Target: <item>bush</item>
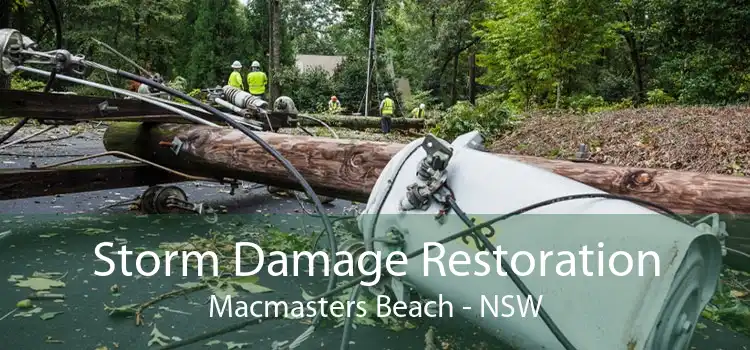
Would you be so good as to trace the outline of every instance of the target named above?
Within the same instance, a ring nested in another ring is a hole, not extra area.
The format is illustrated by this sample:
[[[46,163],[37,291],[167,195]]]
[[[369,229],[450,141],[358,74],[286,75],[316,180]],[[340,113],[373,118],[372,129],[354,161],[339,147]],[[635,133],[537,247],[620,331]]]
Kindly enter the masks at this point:
[[[431,132],[439,137],[451,140],[462,134],[476,130],[483,134],[486,138],[491,138],[496,136],[501,132],[507,130],[515,119],[514,114],[499,94],[492,93],[478,98],[475,106],[466,101],[460,101],[445,112]]]
[[[435,117],[437,115],[435,113],[431,113],[428,111],[435,111],[441,106],[437,104],[438,99],[432,96],[432,90],[415,90],[412,94],[410,99],[404,101],[404,112],[407,117],[411,117],[411,111],[416,108],[422,103],[426,104],[425,113],[425,118]]]
[[[277,78],[282,89],[282,93],[290,98],[294,101],[296,106],[300,111],[321,112],[327,110],[327,102],[334,93],[334,86],[331,79],[326,71],[321,68],[315,68],[302,72],[295,66],[290,66],[283,69]]]
[[[583,113],[589,113],[592,109],[605,107],[607,104],[601,96],[581,95],[573,96],[568,99],[569,106],[576,112]]]
[[[649,105],[657,106],[673,104],[676,100],[661,89],[655,89],[647,92],[647,101]]]
[[[13,90],[38,91],[42,91],[46,84],[44,81],[30,80],[24,79],[18,74],[13,74],[11,78],[11,84],[10,88]]]

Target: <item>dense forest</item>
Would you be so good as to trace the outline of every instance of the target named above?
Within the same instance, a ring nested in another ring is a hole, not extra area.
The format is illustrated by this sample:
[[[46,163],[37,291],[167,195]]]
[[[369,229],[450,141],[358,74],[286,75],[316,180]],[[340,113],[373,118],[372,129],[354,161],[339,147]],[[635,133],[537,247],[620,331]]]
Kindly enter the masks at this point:
[[[431,111],[444,111],[453,105],[447,114],[465,118],[503,118],[513,112],[544,108],[584,110],[638,106],[646,104],[732,104],[746,101],[750,87],[750,29],[750,6],[741,2],[683,0],[564,0],[406,0],[374,2],[375,60],[370,102],[376,104],[381,93],[395,90],[394,78],[409,78],[413,98],[408,101],[398,100],[401,113],[419,103],[426,103]],[[279,64],[270,74],[272,90],[292,97],[303,110],[320,110],[331,95],[337,95],[350,112],[361,111],[366,82],[371,2],[362,0],[215,0],[68,0],[59,2],[65,48],[111,65],[132,70],[131,66],[97,45],[93,39],[101,40],[172,81],[179,78],[187,91],[224,84],[235,59],[247,66],[256,59],[267,72],[273,57]],[[4,0],[0,9],[0,27],[15,27],[49,49],[54,48],[54,23],[48,3],[42,0]],[[296,54],[339,55],[347,57],[331,78],[322,69],[299,73],[294,64]],[[273,28],[276,32],[278,52],[272,52]],[[88,78],[104,81],[106,77],[95,74]]]

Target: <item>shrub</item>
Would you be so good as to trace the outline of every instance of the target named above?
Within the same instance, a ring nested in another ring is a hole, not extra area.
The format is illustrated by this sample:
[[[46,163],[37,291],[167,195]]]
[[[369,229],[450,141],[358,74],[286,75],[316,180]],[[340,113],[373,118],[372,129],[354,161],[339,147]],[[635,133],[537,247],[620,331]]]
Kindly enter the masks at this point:
[[[669,95],[661,89],[655,89],[647,92],[647,101],[649,105],[657,106],[673,104],[676,100],[671,96]]]
[[[491,94],[493,93],[478,98],[475,106],[466,101],[460,101],[445,112],[431,132],[440,137],[451,140],[462,134],[476,130],[483,134],[487,138],[491,138],[510,127],[515,119],[514,114],[499,94]]]

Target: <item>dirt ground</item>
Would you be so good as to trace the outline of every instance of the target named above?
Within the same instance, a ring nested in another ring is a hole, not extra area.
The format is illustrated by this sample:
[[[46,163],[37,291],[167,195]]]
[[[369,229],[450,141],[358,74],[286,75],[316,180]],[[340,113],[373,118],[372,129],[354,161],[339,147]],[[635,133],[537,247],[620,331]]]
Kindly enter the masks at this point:
[[[564,113],[535,113],[522,120],[514,131],[494,142],[490,147],[493,152],[566,159],[574,157],[581,143],[588,146],[591,161],[613,165],[658,168],[737,175],[744,175],[750,172],[750,107],[701,107],[679,108],[675,107],[635,109],[579,115]]]

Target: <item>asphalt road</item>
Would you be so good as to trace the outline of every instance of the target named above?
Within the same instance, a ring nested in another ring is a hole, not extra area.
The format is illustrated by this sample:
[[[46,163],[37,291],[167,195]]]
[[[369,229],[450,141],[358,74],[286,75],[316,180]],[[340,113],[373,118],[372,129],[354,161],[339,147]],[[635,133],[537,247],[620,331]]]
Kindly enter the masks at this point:
[[[13,312],[16,302],[26,298],[32,290],[8,282],[0,284],[0,317],[8,315],[1,320],[0,349],[93,349],[103,346],[113,349],[146,349],[154,326],[166,336],[184,339],[240,321],[235,318],[209,318],[208,290],[163,301],[145,311],[146,326],[135,326],[133,318],[111,317],[103,307],[140,303],[175,289],[175,284],[188,282],[190,278],[160,274],[152,277],[95,276],[93,272],[103,266],[95,261],[94,248],[101,241],[113,241],[133,247],[155,248],[162,242],[180,242],[192,235],[204,235],[213,228],[229,229],[238,222],[270,223],[299,231],[317,220],[309,217],[300,222],[300,206],[296,200],[272,196],[263,189],[241,190],[231,197],[224,187],[203,183],[181,183],[191,200],[226,206],[228,213],[219,217],[219,224],[210,224],[193,215],[174,217],[138,216],[121,208],[101,208],[139,195],[146,188],[134,188],[7,201],[0,201],[0,273],[8,279],[13,275],[31,276],[35,272],[63,272],[64,287],[51,290],[66,295],[63,301],[39,300],[33,302],[41,311],[28,317],[18,316],[23,310]],[[353,333],[351,349],[425,349],[425,331],[435,324],[439,344],[451,344],[445,349],[504,349],[497,341],[460,318],[447,319],[426,319],[415,329],[396,332],[379,327],[359,326]],[[45,164],[71,159],[60,154],[80,155],[103,152],[95,132],[49,145],[34,144],[0,149],[0,167],[27,167],[30,163]],[[237,344],[244,344],[243,349],[271,349],[272,343],[293,340],[308,327],[303,321],[279,320],[266,322],[215,338],[220,344],[207,347],[208,340],[197,343],[185,349],[225,349]],[[305,277],[273,277],[261,275],[259,284],[272,289],[272,293],[244,295],[245,300],[299,300],[302,288],[311,294],[324,291],[325,279]],[[704,320],[692,341],[693,350],[750,349],[750,340]],[[319,330],[298,349],[338,349],[342,329],[328,326]],[[328,209],[331,214],[339,214],[353,203],[335,200]],[[52,312],[63,312],[43,321],[40,315]],[[119,293],[112,293],[112,285],[117,285]],[[109,162],[117,160],[99,159],[92,162]],[[130,271],[135,271],[131,260]]]

